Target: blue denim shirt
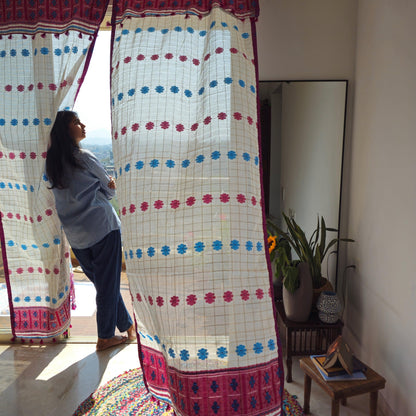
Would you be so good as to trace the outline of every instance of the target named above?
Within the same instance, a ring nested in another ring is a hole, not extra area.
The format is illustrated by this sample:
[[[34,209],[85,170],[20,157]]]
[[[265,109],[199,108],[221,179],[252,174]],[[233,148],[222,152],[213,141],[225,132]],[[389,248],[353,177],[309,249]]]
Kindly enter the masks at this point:
[[[70,173],[68,188],[62,189],[53,188],[56,204],[57,213],[71,247],[78,249],[88,248],[97,243],[113,230],[120,229],[120,221],[110,202],[116,191],[107,187],[110,179],[104,168],[94,154],[82,148],[77,156],[80,163],[85,169],[74,168]]]

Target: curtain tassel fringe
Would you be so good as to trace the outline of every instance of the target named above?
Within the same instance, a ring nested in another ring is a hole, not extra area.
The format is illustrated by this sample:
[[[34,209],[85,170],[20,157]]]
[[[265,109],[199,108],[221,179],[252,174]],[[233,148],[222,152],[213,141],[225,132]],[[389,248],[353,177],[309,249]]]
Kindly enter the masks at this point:
[[[23,338],[21,338],[21,343],[24,344],[25,343],[25,339]]]
[[[13,39],[13,37],[14,36],[10,35],[9,34],[8,39]]]
[[[16,337],[12,337],[10,340],[11,342],[15,342],[16,341]]]
[[[56,338],[54,338],[52,339],[53,343],[56,343],[56,341],[57,343]]]
[[[59,33],[55,33],[54,36],[55,38],[59,39],[60,35]]]
[[[40,342],[41,345],[45,344],[44,343],[43,339],[41,339]]]
[[[42,38],[46,38],[46,33],[42,33],[41,36]]]
[[[24,33],[22,36],[22,39],[27,39],[27,37]]]
[[[187,12],[185,15],[185,19],[189,19],[190,17],[190,16]]]
[[[81,40],[83,37],[81,31],[78,36]]]
[[[30,339],[30,343],[33,344],[34,343],[33,339]]]

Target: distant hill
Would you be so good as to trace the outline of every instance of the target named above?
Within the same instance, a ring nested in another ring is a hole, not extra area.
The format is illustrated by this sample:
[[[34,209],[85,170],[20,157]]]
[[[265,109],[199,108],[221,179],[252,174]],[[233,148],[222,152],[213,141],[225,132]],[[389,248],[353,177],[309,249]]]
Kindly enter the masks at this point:
[[[87,131],[87,135],[85,140],[82,142],[86,145],[102,145],[111,144],[111,133],[109,130],[105,129],[96,129],[98,130]]]

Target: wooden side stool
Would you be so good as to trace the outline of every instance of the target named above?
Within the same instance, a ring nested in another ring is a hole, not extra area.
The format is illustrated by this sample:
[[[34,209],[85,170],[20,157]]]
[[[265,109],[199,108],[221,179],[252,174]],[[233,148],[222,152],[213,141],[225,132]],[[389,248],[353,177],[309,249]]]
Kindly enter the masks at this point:
[[[312,379],[332,398],[332,416],[339,416],[339,402],[346,406],[346,399],[353,396],[370,393],[370,416],[377,416],[377,408],[378,390],[383,389],[386,381],[383,377],[367,366],[365,373],[367,380],[361,380],[337,381],[329,382],[325,381],[312,361],[308,356],[300,360],[300,366],[304,373],[304,413],[309,415],[310,411],[309,406],[310,402],[311,386]]]

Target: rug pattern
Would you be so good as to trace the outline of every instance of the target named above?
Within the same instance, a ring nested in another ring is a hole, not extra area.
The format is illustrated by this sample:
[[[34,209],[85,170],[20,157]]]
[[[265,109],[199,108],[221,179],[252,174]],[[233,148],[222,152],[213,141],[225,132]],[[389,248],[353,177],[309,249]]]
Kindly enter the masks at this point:
[[[141,369],[137,368],[128,371],[114,378],[99,388],[80,404],[73,416],[131,416],[135,415],[164,416],[174,416],[175,414],[172,408],[164,403],[154,399],[147,390],[144,383]],[[303,411],[296,399],[296,396],[292,396],[284,389],[283,406],[283,416],[300,416],[304,415]]]

